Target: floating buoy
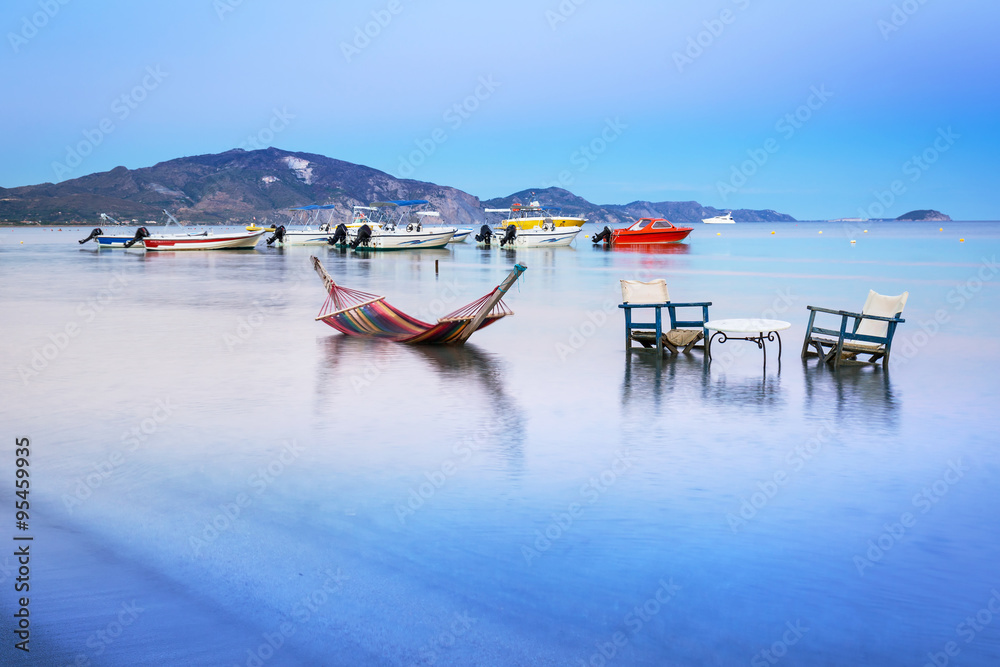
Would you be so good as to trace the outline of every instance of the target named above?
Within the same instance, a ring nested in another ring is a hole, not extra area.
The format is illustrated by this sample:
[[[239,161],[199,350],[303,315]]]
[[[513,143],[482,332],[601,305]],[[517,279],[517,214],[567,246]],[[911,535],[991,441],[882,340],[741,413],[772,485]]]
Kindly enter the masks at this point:
[[[586,234],[585,234],[584,238],[589,238],[590,236]]]
[[[866,228],[863,233],[868,233],[868,231]]]
[[[775,234],[775,231],[773,231],[769,232],[773,235]]]
[[[853,239],[849,242],[852,244],[856,244],[856,240],[853,240]]]
[[[721,232],[717,232],[717,236],[721,236]]]
[[[939,231],[943,231],[943,228],[939,228]]]
[[[821,230],[817,233],[821,234],[824,232]]]
[[[960,238],[959,241],[964,243],[964,238]]]

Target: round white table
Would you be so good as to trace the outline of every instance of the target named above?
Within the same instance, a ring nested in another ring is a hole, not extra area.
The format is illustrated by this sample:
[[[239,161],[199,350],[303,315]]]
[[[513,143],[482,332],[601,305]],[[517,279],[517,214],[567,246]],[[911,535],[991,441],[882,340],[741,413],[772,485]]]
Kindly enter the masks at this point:
[[[759,349],[763,349],[763,364],[766,371],[766,351],[765,342],[777,340],[779,348],[778,353],[778,362],[780,371],[781,341],[778,332],[790,328],[791,323],[778,320],[754,318],[736,318],[709,321],[704,324],[704,329],[712,331],[706,345],[706,359],[711,362],[711,344],[718,336],[720,344],[733,339],[750,341],[756,343]],[[732,334],[748,334],[744,336],[737,336]]]

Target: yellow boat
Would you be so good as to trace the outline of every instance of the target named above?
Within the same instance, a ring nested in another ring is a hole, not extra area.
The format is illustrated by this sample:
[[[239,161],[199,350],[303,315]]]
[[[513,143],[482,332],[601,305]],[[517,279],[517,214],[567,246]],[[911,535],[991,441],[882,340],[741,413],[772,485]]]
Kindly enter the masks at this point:
[[[537,201],[533,201],[529,204],[513,204],[510,209],[486,209],[486,212],[510,213],[510,217],[502,221],[503,228],[513,224],[517,229],[528,230],[538,227],[542,228],[546,222],[556,227],[580,227],[588,221],[583,217],[563,216],[556,214],[561,208],[556,206],[543,206]]]

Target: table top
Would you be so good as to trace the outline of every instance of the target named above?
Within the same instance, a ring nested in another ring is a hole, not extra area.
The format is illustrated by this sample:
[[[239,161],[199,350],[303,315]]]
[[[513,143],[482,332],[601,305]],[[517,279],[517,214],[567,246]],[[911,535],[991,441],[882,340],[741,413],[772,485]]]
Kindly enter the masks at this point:
[[[737,318],[731,319],[712,320],[703,324],[706,329],[731,333],[758,333],[780,331],[790,328],[791,324],[788,322],[770,319],[750,318]]]

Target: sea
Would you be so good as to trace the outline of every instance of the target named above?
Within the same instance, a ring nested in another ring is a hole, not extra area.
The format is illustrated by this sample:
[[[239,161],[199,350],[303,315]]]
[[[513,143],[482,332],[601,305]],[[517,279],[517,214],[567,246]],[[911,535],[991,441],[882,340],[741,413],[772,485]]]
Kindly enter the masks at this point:
[[[487,250],[468,242],[440,250],[358,253],[323,247],[190,252],[107,250],[77,243],[90,228],[0,228],[0,544],[0,665],[76,665],[387,665],[677,665],[1000,665],[1000,418],[1000,264],[1000,222],[783,222],[696,226],[686,242],[650,251],[593,248],[589,224],[570,248]],[[316,319],[327,295],[310,262],[314,254],[342,286],[377,294],[412,316],[431,322],[490,292],[519,262],[528,269],[504,299],[513,314],[476,333],[464,347],[421,347],[343,336]],[[747,340],[716,341],[710,364],[700,349],[664,359],[647,350],[627,352],[619,280],[666,280],[672,301],[711,302],[710,318],[764,317],[790,323],[763,351]],[[888,366],[832,368],[800,355],[810,306],[859,312],[869,292],[909,295]]]

